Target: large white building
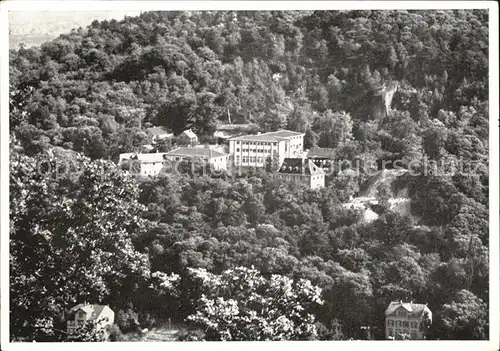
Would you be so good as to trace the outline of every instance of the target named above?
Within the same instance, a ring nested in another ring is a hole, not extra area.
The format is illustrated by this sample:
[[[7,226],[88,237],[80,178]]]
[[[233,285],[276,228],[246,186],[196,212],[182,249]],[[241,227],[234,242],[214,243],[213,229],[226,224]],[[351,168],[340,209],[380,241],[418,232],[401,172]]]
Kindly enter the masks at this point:
[[[247,135],[235,137],[229,139],[229,152],[233,159],[235,166],[256,167],[265,167],[268,158],[276,159],[280,166],[285,158],[292,158],[301,157],[303,152],[303,145],[304,133],[285,130],[280,130],[275,132],[271,132],[253,135]]]

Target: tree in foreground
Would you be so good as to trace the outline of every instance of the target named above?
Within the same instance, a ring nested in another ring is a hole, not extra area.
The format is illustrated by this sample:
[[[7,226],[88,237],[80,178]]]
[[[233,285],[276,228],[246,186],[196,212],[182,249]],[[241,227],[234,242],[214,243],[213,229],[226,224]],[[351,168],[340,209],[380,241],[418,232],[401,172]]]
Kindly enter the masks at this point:
[[[203,269],[190,269],[190,279],[199,286],[202,293],[196,312],[188,316],[187,320],[190,325],[202,331],[202,334],[187,339],[218,340],[226,341],[233,340],[307,340],[316,339],[317,333],[315,322],[315,317],[310,311],[314,305],[323,303],[321,296],[321,289],[311,284],[309,280],[301,279],[295,281],[284,276],[274,275],[267,277],[262,276],[257,270],[241,267],[225,271],[220,275],[212,274]]]
[[[102,342],[107,341],[108,337],[109,331],[112,331],[111,325],[106,328],[102,328],[102,323],[106,323],[108,320],[107,318],[103,318],[96,321],[87,321],[84,326],[83,326],[72,333],[67,334],[64,341],[75,342]]]
[[[97,301],[107,303],[112,295],[114,300],[130,298],[133,292],[129,282],[145,279],[149,276],[149,262],[147,256],[135,250],[131,239],[144,230],[145,223],[140,219],[141,208],[137,201],[138,188],[129,175],[116,171],[116,166],[106,161],[91,161],[85,157],[71,160],[76,168],[57,173],[56,169],[66,162],[58,155],[33,158],[12,153],[10,165],[10,193],[11,197],[10,218],[10,324],[12,337],[40,341],[52,341],[61,337],[56,331],[66,329],[63,319],[64,311],[83,301]]]
[[[456,293],[452,302],[444,305],[442,309],[436,316],[435,334],[441,338],[451,340],[487,340],[489,327],[488,316],[488,306],[479,298],[467,290],[461,290]]]

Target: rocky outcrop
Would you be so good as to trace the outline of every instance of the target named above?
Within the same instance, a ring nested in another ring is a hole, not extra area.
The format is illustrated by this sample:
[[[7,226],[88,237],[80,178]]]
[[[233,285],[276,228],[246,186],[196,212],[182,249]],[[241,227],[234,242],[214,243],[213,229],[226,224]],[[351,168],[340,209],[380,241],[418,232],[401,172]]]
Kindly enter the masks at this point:
[[[392,101],[395,93],[396,93],[399,86],[398,82],[391,82],[388,84],[384,84],[381,89],[374,94],[372,113],[374,118],[381,118],[389,114],[391,110]]]
[[[364,223],[368,223],[377,219],[378,215],[372,210],[372,206],[378,205],[377,194],[379,185],[386,184],[391,187],[392,183],[400,176],[407,172],[405,169],[381,170],[378,175],[372,177],[365,188],[359,192],[359,196],[351,199],[351,200],[342,206],[347,209],[360,211],[362,214],[361,218]],[[390,209],[403,215],[409,215],[411,212],[411,201],[408,197],[408,193],[407,188],[400,189],[395,195],[397,196],[389,199]]]

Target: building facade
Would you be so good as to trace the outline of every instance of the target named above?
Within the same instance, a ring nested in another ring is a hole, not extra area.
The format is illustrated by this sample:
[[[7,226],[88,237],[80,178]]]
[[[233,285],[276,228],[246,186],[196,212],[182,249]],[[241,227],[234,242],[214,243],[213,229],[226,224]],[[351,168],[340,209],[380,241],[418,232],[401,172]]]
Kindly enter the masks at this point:
[[[323,170],[314,164],[311,160],[300,158],[286,158],[283,162],[277,173],[277,177],[284,180],[303,184],[312,189],[322,188],[325,184],[325,174]]]
[[[123,170],[127,170],[135,174],[139,174],[143,176],[157,176],[161,172],[165,165],[164,153],[123,153],[125,154],[120,154],[119,163]]]
[[[331,148],[327,148],[313,147],[308,152],[306,157],[312,161],[317,166],[323,169],[325,173],[330,174],[334,171],[335,167],[335,149]]]
[[[198,136],[190,129],[183,131],[182,133],[177,136],[177,143],[180,145],[186,145],[193,146],[199,143]]]
[[[246,167],[265,167],[268,160],[276,158],[278,164],[281,164],[285,158],[298,157],[302,157],[303,147],[303,143],[304,133],[282,130],[279,131],[252,135],[245,135],[229,139],[229,153],[233,160],[234,165]]]
[[[425,337],[425,332],[424,323],[432,323],[432,313],[426,304],[409,303],[405,303],[401,301],[392,301],[385,311],[386,323],[385,333],[386,339],[401,339],[403,334],[407,334],[411,340],[423,340]]]
[[[72,308],[69,313],[69,317],[67,321],[67,332],[71,334],[78,330],[78,329],[82,327],[88,322],[92,321],[96,323],[96,328],[99,328],[105,330],[107,326],[113,325],[115,315],[113,311],[106,305],[88,304],[80,304]]]
[[[198,161],[202,164],[209,164],[215,170],[227,170],[229,157],[229,154],[224,153],[219,151],[221,146],[215,145],[207,145],[204,147],[180,147],[164,154],[163,158],[172,162],[187,160],[194,161],[192,160]]]
[[[213,145],[208,145],[204,147],[180,147],[165,153],[125,153],[120,155],[119,164],[122,168],[136,174],[144,176],[156,176],[165,169],[170,172],[174,171],[173,167],[181,161],[189,160],[199,162],[199,164],[208,164],[215,170],[227,170],[228,165],[229,155],[217,150],[221,146]]]

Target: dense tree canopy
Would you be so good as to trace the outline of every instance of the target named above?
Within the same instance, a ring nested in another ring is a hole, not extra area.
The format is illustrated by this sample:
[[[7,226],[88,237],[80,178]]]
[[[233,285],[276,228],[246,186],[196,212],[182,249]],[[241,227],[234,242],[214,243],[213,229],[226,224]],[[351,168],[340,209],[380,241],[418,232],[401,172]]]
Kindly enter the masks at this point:
[[[86,28],[76,29],[38,47],[10,50],[10,172],[11,337],[32,340],[59,340],[64,312],[78,302],[96,299],[145,321],[147,315],[189,322],[202,333],[195,337],[211,340],[328,338],[333,339],[363,338],[362,327],[373,326],[373,337],[383,338],[385,309],[391,300],[407,299],[428,304],[435,317],[428,337],[482,339],[488,337],[488,237],[488,12],[481,10],[411,11],[257,11],[149,12],[119,21],[96,21]],[[137,151],[147,142],[146,125],[161,125],[177,134],[190,127],[201,137],[211,137],[217,124],[229,122],[256,124],[261,132],[284,128],[305,132],[305,147],[333,147],[337,158],[351,161],[400,160],[409,170],[390,183],[374,186],[380,179],[363,171],[358,175],[335,170],[324,189],[312,190],[273,178],[274,165],[236,177],[165,174],[155,178],[134,177],[113,164],[120,153]],[[345,204],[371,187],[375,189],[377,219],[367,222],[363,211]],[[408,199],[409,211],[397,211],[391,201],[400,198]],[[216,295],[209,291],[214,283],[220,288]]]
[[[303,340],[314,339],[317,335],[314,317],[310,310],[313,304],[322,304],[320,289],[311,285],[309,281],[302,279],[295,282],[285,276],[273,275],[266,279],[259,274],[257,270],[238,267],[233,270],[226,270],[219,276],[211,274],[202,269],[191,270],[192,279],[201,285],[202,293],[196,313],[187,317],[188,321],[201,328],[205,334],[204,339],[225,341],[232,340]]]

